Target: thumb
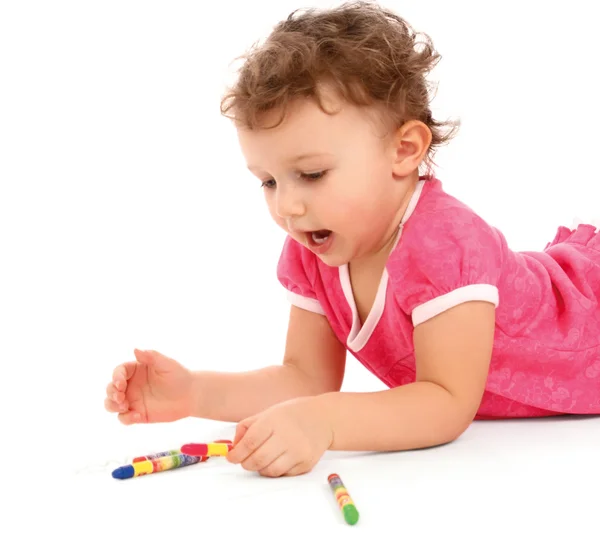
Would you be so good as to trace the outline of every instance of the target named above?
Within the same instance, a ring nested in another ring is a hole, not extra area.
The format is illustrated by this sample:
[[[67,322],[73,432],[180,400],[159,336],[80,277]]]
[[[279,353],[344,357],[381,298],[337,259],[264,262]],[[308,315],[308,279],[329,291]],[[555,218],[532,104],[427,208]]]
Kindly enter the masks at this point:
[[[164,369],[169,369],[180,366],[176,361],[168,357],[157,351],[153,350],[144,350],[134,349],[134,353],[137,360],[142,363],[159,365]]]
[[[135,347],[134,352],[135,357],[138,362],[147,362],[147,358],[146,351],[144,351],[136,348]]]
[[[253,424],[257,417],[255,416],[251,416],[239,422],[236,428],[235,436],[233,442],[234,448],[242,439],[248,430]]]
[[[241,421],[237,424],[234,438],[232,450],[227,454],[226,458],[228,462],[232,462],[236,456],[235,449],[246,433],[251,426],[251,418]]]

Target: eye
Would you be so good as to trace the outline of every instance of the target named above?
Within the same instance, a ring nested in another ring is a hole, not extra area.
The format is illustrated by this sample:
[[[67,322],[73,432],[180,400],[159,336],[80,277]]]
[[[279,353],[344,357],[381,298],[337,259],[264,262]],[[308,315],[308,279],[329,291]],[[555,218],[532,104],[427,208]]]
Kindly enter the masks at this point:
[[[304,173],[300,173],[301,178],[308,181],[316,181],[324,177],[327,172],[328,171],[320,171],[318,172]]]
[[[263,182],[262,181],[261,187],[263,187],[269,189],[273,189],[276,187],[276,183],[275,180],[271,179]]]

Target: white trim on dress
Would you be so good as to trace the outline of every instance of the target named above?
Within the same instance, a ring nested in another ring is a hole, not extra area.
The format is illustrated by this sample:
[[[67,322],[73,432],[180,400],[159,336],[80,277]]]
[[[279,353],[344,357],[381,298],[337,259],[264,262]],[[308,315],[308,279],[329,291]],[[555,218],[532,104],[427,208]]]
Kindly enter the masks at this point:
[[[348,263],[339,267],[339,276],[342,288],[347,302],[351,310],[352,316],[352,327],[346,341],[348,348],[355,352],[359,351],[367,344],[382,316],[385,308],[385,304],[389,275],[386,268],[384,268],[373,305],[362,327],[361,328],[360,320],[351,284]],[[417,184],[399,226],[399,230],[394,244],[392,250],[396,247],[402,234],[405,223],[414,211],[424,188],[425,180],[420,180]]]
[[[290,291],[286,289],[288,300],[294,305],[300,308],[323,315],[326,315],[319,301],[315,299],[309,298]]]
[[[498,307],[499,301],[499,293],[497,287],[489,284],[470,284],[456,289],[432,299],[414,308],[412,312],[412,321],[414,327],[449,309],[469,301],[484,301],[492,303],[496,307]]]
[[[338,267],[341,287],[352,314],[352,326],[346,342],[349,349],[356,352],[364,348],[372,335],[384,312],[389,276],[386,268],[384,268],[373,305],[362,327],[351,284],[348,263]],[[472,301],[483,301],[492,303],[496,308],[499,304],[499,295],[497,287],[489,284],[473,284],[459,288],[430,300],[416,307],[412,313],[412,322],[415,327],[441,313],[462,303]],[[306,297],[286,290],[288,300],[294,305],[300,308],[323,315],[326,314],[318,300]],[[425,181],[419,180],[399,227],[399,231],[392,250],[397,246],[403,231],[404,224],[412,214],[416,207],[424,187]]]

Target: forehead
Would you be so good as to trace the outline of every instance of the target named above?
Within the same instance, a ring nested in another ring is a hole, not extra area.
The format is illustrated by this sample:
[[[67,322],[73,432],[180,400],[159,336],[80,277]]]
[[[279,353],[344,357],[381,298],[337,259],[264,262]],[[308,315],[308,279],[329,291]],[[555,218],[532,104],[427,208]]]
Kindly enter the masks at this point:
[[[368,110],[351,105],[332,95],[324,96],[322,101],[327,112],[322,109],[315,99],[299,99],[290,103],[284,118],[279,125],[273,127],[281,117],[281,111],[264,114],[261,124],[269,128],[259,128],[251,130],[241,127],[237,128],[238,139],[243,153],[250,164],[261,165],[258,159],[267,156],[271,160],[281,157],[291,157],[305,151],[331,150],[336,148],[340,151],[354,142],[368,140],[369,136],[376,139],[376,128],[372,115]]]
[[[249,129],[245,127],[238,127],[237,131],[240,142],[249,146],[253,143],[273,142],[278,144],[282,142],[286,144],[305,141],[307,137],[317,138],[329,135],[346,122],[349,114],[339,106],[335,106],[335,112],[330,115],[323,111],[314,99],[300,99],[292,102],[286,107],[285,114],[279,109],[260,115],[260,127]]]

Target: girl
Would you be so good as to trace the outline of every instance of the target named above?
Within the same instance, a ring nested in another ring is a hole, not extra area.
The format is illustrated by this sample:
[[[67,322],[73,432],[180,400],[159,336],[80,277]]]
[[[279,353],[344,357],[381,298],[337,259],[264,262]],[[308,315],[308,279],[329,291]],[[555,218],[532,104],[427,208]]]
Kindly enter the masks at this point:
[[[277,25],[265,43],[250,50],[234,86],[223,99],[222,112],[234,120],[241,149],[251,172],[261,181],[272,219],[288,233],[278,267],[278,279],[288,292],[292,307],[283,364],[243,373],[193,372],[156,351],[135,351],[136,360],[118,365],[107,388],[106,407],[124,423],[171,421],[189,416],[239,423],[229,461],[266,476],[296,475],[310,471],[326,450],[404,450],[444,444],[458,438],[475,418],[534,417],[561,414],[596,414],[600,412],[600,238],[592,225],[560,229],[542,252],[513,252],[502,234],[446,191],[431,171],[433,150],[451,139],[458,126],[432,118],[425,76],[440,59],[427,37],[419,41],[409,25],[398,16],[371,3],[355,2],[331,10],[295,12]],[[365,393],[340,392],[348,351],[390,388],[384,391]]]

